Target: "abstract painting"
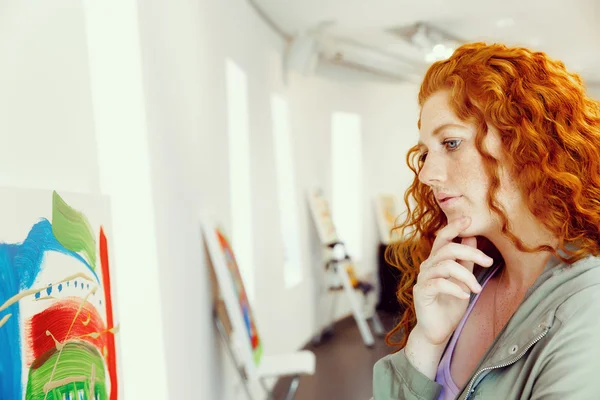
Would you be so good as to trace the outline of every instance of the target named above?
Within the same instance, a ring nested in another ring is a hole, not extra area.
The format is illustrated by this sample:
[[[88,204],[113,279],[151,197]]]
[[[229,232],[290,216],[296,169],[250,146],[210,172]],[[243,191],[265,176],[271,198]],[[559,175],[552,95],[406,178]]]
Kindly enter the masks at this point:
[[[221,250],[225,259],[232,282],[234,286],[236,298],[238,304],[243,318],[245,330],[251,347],[254,362],[258,365],[262,354],[262,347],[252,312],[244,286],[243,282],[236,260],[235,256],[229,242],[223,233],[219,229],[215,229],[215,233],[218,238]]]
[[[235,255],[228,239],[223,229],[219,227],[209,218],[202,218],[202,229],[204,233],[204,242],[208,251],[209,261],[209,271],[213,280],[213,300],[218,302],[214,305],[220,319],[227,331],[232,347],[241,350],[240,356],[247,370],[252,375],[262,360],[263,350],[263,344],[260,337],[251,306],[245,288]],[[225,310],[219,310],[221,298],[224,302]],[[223,316],[223,311],[227,314]]]
[[[55,400],[114,400],[118,398],[118,379],[116,343],[118,330],[111,290],[111,275],[109,251],[110,223],[108,200],[103,197],[38,190],[0,189],[0,399]]]

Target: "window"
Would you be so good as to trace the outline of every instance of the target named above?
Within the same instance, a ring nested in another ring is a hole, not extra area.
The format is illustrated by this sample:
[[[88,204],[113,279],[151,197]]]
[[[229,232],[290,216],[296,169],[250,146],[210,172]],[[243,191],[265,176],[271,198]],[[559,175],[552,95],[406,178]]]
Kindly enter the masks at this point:
[[[293,161],[293,153],[288,105],[285,99],[277,95],[272,95],[271,102],[274,148],[277,177],[277,185],[281,230],[284,249],[284,282],[286,288],[290,288],[300,283],[302,278],[298,226],[298,210]]]
[[[361,118],[357,114],[337,112],[332,115],[332,138],[331,142],[332,150],[332,216],[339,237],[346,245],[347,251],[355,261],[360,261],[362,254],[362,225],[363,213],[362,202],[363,198],[362,187],[362,153]]]
[[[226,59],[226,82],[228,114],[229,164],[230,201],[232,224],[231,240],[243,281],[250,300],[254,300],[254,274],[252,220],[251,184],[250,161],[247,77],[244,71],[231,60]]]

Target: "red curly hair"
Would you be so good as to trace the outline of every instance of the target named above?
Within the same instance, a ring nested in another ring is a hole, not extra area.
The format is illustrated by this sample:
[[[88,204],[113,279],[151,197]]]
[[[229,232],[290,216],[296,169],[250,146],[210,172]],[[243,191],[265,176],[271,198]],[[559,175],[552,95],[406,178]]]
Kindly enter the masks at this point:
[[[491,183],[487,197],[490,209],[499,217],[503,234],[509,238],[519,250],[528,252],[549,251],[570,264],[589,254],[600,255],[600,103],[588,97],[582,81],[578,75],[568,72],[562,62],[551,59],[544,53],[496,44],[473,43],[459,47],[449,59],[434,63],[426,73],[418,98],[421,107],[432,94],[441,90],[449,90],[450,106],[460,119],[474,124],[476,128],[476,147],[481,155]],[[406,160],[415,177],[404,197],[407,208],[406,219],[395,228],[404,239],[388,247],[386,254],[388,261],[402,272],[396,298],[404,309],[401,320],[385,339],[387,343],[400,349],[406,345],[409,333],[416,323],[412,289],[416,282],[420,264],[428,257],[437,231],[447,224],[446,217],[437,204],[430,188],[419,181],[418,174],[423,164],[417,145],[409,150]],[[510,225],[502,205],[495,199],[499,188],[498,160],[488,153],[482,146],[489,124],[498,129],[507,165],[524,196],[529,209],[560,241],[557,250],[548,245],[530,248],[511,232]],[[577,241],[577,251],[569,252],[564,246]],[[396,334],[402,334],[399,341],[392,340]],[[557,253],[560,249],[568,258]]]

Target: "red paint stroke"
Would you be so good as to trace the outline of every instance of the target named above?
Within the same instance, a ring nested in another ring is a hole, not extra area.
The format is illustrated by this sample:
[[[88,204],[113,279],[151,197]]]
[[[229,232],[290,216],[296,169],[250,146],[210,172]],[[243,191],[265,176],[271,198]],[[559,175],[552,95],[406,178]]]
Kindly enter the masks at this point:
[[[114,327],[113,307],[111,289],[107,240],[102,226],[101,225],[99,236],[99,245],[103,285],[107,319],[107,326]],[[116,400],[118,392],[117,378],[116,355],[114,335],[112,334],[106,336],[107,346],[107,353],[106,360],[111,383],[110,396],[110,400]]]
[[[61,344],[67,340],[72,339],[88,342],[97,348],[101,354],[107,342],[107,337],[113,337],[111,333],[106,333],[106,326],[93,304],[86,302],[81,307],[82,298],[70,297],[58,302],[31,318],[26,325],[27,335],[31,351],[28,355],[28,365],[48,351],[55,348],[56,344],[52,336],[45,334],[48,330]],[[95,333],[101,334],[96,339],[88,334]],[[81,311],[77,314],[80,307]]]

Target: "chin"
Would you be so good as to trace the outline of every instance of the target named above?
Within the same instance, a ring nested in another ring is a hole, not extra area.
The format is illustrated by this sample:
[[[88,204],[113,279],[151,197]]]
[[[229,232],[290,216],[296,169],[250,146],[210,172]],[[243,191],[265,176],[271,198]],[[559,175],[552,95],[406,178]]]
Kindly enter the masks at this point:
[[[486,231],[484,228],[485,227],[477,226],[475,222],[472,222],[471,226],[470,226],[458,235],[460,236],[458,237],[469,237],[480,236],[484,236]]]
[[[481,234],[478,230],[468,229],[458,235],[458,237],[463,238],[470,237],[481,236]]]

